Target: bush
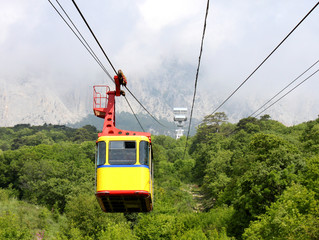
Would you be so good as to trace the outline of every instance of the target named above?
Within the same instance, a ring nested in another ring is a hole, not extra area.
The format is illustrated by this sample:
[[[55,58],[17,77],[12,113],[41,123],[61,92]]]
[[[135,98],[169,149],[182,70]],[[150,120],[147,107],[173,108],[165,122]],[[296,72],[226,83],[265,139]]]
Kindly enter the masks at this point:
[[[315,198],[314,192],[310,191],[305,187],[299,184],[295,184],[286,190],[280,198],[267,209],[266,213],[258,217],[258,220],[252,222],[249,228],[244,231],[243,238],[248,240],[263,239],[301,239],[305,240],[310,239],[319,239],[319,202]]]

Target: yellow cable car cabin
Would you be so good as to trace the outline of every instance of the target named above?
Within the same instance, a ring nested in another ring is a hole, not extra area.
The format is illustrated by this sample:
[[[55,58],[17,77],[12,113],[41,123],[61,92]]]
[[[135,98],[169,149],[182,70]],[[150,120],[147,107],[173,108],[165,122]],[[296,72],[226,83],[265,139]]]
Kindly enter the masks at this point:
[[[124,75],[120,74],[114,77],[116,85],[116,91],[109,91],[108,86],[94,86],[94,112],[96,116],[105,118],[104,122],[103,131],[99,135],[97,142],[96,161],[96,196],[100,206],[104,212],[148,212],[152,210],[153,197],[152,166],[151,137],[150,133],[144,132],[138,132],[122,130],[115,128],[115,96],[123,94],[119,89],[121,84],[126,83]]]
[[[97,167],[96,196],[103,211],[108,212],[149,212],[152,208],[152,190],[151,167],[151,151],[149,139],[144,136],[113,136],[111,137],[103,136],[98,139],[97,146]]]

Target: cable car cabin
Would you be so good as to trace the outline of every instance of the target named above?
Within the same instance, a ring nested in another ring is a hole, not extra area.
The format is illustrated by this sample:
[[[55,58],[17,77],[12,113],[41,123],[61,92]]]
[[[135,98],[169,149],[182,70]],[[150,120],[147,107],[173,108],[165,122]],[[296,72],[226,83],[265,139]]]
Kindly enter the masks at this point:
[[[96,196],[101,208],[105,212],[148,212],[152,210],[153,189],[152,168],[151,134],[146,132],[137,132],[117,129],[115,126],[115,96],[120,96],[126,94],[120,88],[121,85],[126,85],[126,77],[119,71],[118,75],[114,77],[116,87],[116,91],[110,91],[110,87],[101,85],[94,86],[93,106],[94,114],[98,117],[105,118],[102,133],[100,133],[97,141],[96,162]]]
[[[152,210],[152,176],[151,147],[149,139],[145,136],[103,136],[98,139],[97,145],[96,164],[97,171],[96,190],[96,196],[103,211],[108,212],[147,212]]]

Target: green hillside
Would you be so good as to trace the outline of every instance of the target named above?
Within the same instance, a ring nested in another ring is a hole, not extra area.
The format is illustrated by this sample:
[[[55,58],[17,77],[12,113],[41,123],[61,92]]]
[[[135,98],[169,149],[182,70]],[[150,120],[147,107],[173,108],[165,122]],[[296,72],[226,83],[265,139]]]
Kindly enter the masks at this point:
[[[245,118],[234,124],[227,122],[227,117],[223,112],[205,117],[194,136],[190,138],[184,159],[185,137],[178,140],[162,135],[152,136],[155,169],[154,210],[150,213],[129,214],[105,213],[101,211],[94,195],[95,170],[94,163],[97,128],[89,125],[77,129],[65,126],[53,125],[33,126],[24,124],[0,129],[0,239],[221,239],[319,239],[319,119],[307,122],[291,127],[287,127],[266,115],[259,118]]]

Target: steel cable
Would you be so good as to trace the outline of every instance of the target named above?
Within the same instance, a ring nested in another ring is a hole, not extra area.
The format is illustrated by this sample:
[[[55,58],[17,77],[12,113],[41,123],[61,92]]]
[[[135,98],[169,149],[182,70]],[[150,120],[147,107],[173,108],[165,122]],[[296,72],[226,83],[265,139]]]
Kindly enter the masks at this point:
[[[259,68],[267,61],[270,57],[285,41],[300,25],[310,14],[319,4],[319,2],[317,2],[313,8],[309,11],[289,33],[272,51],[257,67],[233,92],[210,114],[213,114],[223,106],[238,90],[244,85]]]
[[[187,149],[189,136],[191,125],[193,111],[194,107],[195,99],[196,95],[198,78],[200,66],[202,53],[204,40],[206,29],[206,25],[209,8],[209,0],[207,0],[207,3],[205,17],[204,23],[202,36],[201,40],[201,44],[199,56],[198,63],[195,80],[194,92],[193,97],[191,109],[190,118],[188,129],[185,146],[183,157],[184,160],[186,152]]]

